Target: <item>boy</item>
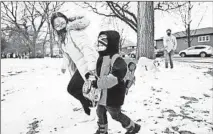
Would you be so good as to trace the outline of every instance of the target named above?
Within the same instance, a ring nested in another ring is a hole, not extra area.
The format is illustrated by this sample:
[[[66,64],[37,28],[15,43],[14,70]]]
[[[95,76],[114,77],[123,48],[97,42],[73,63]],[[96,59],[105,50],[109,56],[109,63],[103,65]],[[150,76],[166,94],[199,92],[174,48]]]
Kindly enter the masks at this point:
[[[96,69],[97,75],[96,80],[93,81],[93,86],[99,89],[101,89],[101,97],[98,103],[97,107],[98,125],[99,127],[95,134],[108,134],[108,125],[107,116],[106,112],[108,111],[113,119],[121,123],[122,127],[126,129],[127,130],[126,134],[133,134],[137,133],[140,129],[140,125],[134,123],[131,119],[121,112],[121,106],[123,105],[126,91],[126,85],[124,81],[124,78],[127,72],[127,65],[125,61],[120,57],[119,56],[115,58],[114,54],[118,54],[119,50],[119,44],[120,36],[118,32],[116,31],[101,31],[98,38],[97,50],[99,53],[99,57],[97,61]],[[89,80],[90,78],[89,73],[87,77]]]

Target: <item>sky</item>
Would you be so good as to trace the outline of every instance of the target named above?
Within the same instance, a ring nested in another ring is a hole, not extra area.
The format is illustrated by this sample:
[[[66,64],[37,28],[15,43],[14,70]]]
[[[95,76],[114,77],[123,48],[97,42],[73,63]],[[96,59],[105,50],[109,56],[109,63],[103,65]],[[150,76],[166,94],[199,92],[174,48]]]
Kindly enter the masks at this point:
[[[88,28],[87,31],[89,34],[90,38],[94,41],[101,30],[106,30],[113,29],[113,27],[112,26],[104,25],[102,20],[104,17],[98,15],[90,11],[87,10],[89,9],[84,9],[78,6],[72,2],[67,2],[61,10],[63,12],[68,16],[77,15],[83,15],[87,17],[91,22],[91,24]],[[155,11],[155,39],[162,38],[165,34],[166,29],[171,28],[173,33],[177,32],[182,31],[184,30],[184,26],[180,18],[177,14],[173,13],[169,13],[160,11]],[[192,2],[194,5],[191,15],[192,22],[191,25],[191,29],[194,29],[208,27],[213,27],[213,2],[203,2],[199,7],[197,2]],[[120,27],[124,28],[125,33],[124,36],[131,41],[135,43],[137,42],[137,40],[136,33],[124,23],[120,22]],[[134,7],[134,2],[133,4],[133,10],[135,10],[137,6]],[[199,23],[202,17],[203,15],[203,18],[200,24]]]

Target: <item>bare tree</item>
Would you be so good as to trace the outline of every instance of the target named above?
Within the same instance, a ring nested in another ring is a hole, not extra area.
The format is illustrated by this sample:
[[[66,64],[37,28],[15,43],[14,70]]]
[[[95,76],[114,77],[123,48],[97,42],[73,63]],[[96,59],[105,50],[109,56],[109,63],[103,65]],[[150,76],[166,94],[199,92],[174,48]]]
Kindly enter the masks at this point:
[[[187,37],[186,41],[188,45],[188,47],[191,47],[191,43],[193,39],[193,38],[190,37],[194,35],[195,35],[197,31],[197,29],[192,31],[191,28],[191,24],[193,21],[191,14],[192,10],[194,9],[195,5],[196,4],[200,5],[203,3],[199,2],[196,2],[195,4],[191,2],[189,0],[185,5],[177,9],[176,13],[175,11],[176,15],[180,16],[181,19],[185,29],[186,30],[182,33]],[[198,23],[197,27],[199,27],[199,26],[202,21],[207,8],[206,8],[203,14]]]
[[[131,1],[125,2],[119,2],[108,1],[104,2],[81,2],[75,3],[83,8],[91,9],[90,10],[99,15],[107,17],[111,17],[118,18],[124,22],[136,32],[137,32],[137,12],[135,12],[131,11],[131,6],[130,4],[135,2],[129,2]],[[168,11],[176,9],[186,4],[185,2],[155,2],[154,5],[154,10]]]
[[[32,48],[32,56],[35,57],[36,48],[35,47],[37,38],[40,31],[46,19],[43,12],[47,11],[45,10],[47,9],[42,10],[37,8],[37,4],[39,3],[33,2],[2,2],[3,8],[2,13],[3,15],[2,20],[4,20],[7,25],[13,25],[19,32],[23,34],[23,35],[26,39],[28,42],[28,46],[29,44]],[[40,20],[40,21],[37,27],[36,25],[36,21],[38,17]],[[32,33],[29,33],[29,29],[30,29]],[[29,25],[27,27],[27,23],[31,25]]]
[[[131,2],[118,2],[109,1],[105,2],[100,2],[90,3],[92,2],[75,3],[84,8],[88,8],[98,15],[101,15],[107,17],[112,17],[117,18],[124,22],[125,23],[133,30],[137,33],[137,58],[144,56],[148,58],[154,58],[154,10],[168,11],[179,8],[184,5],[185,5],[185,2],[154,2],[156,3],[150,2],[138,2],[138,7],[136,12],[132,11],[130,6]]]
[[[110,27],[110,25],[114,27],[112,28],[119,32],[120,36],[119,49],[120,52],[122,50],[122,46],[123,46],[126,39],[124,32],[124,27],[120,26],[120,20],[110,17],[107,17],[102,20],[103,21],[102,25],[109,25]]]
[[[63,4],[63,2],[53,2],[55,3],[47,2],[2,2],[2,7],[3,9],[1,10],[2,16],[3,24],[9,27],[15,27],[16,31],[14,32],[17,32],[22,33],[23,37],[27,40],[26,44],[28,45],[32,52],[32,57],[35,57],[36,51],[36,44],[39,37],[39,34],[41,34],[41,30],[46,21],[50,22],[49,21],[49,17],[52,12],[59,10],[59,9]],[[50,30],[50,25],[49,28]],[[10,29],[13,30],[15,29]]]

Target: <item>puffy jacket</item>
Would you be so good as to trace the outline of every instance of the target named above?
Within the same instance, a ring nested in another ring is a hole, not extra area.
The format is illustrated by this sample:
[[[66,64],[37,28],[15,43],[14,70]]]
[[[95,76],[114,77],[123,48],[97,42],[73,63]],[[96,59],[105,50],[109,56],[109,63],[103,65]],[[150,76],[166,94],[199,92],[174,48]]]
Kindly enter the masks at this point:
[[[73,67],[73,61],[85,81],[85,74],[90,71],[95,71],[97,59],[98,59],[98,55],[97,51],[93,47],[90,40],[85,32],[85,29],[89,26],[90,22],[84,17],[76,17],[76,19],[71,22],[68,23],[67,28],[67,33],[65,41],[65,42],[66,43],[61,45],[63,52],[64,50],[63,56],[64,60],[63,61],[62,68],[65,69],[68,67],[70,71],[70,72],[74,72]]]
[[[101,97],[99,103],[100,105],[109,106],[113,106],[115,107],[123,105],[126,89],[124,79],[125,76],[127,71],[127,65],[125,61],[120,57],[116,58],[112,66],[111,65],[111,58],[112,58],[114,54],[118,54],[119,50],[119,44],[120,36],[118,32],[114,31],[103,31],[99,34],[103,34],[107,35],[108,45],[107,44],[107,49],[104,51],[99,52],[99,58],[98,58],[96,70],[98,78],[97,83],[97,87],[102,90],[101,91]]]

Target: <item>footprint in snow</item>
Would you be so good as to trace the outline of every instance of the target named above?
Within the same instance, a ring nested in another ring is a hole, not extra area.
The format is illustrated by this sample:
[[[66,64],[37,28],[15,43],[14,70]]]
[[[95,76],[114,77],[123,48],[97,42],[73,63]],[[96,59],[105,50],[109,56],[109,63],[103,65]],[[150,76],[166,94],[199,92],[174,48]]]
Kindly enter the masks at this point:
[[[207,94],[202,94],[206,97],[211,97]]]
[[[188,131],[179,131],[179,134],[195,134],[195,133]]]

